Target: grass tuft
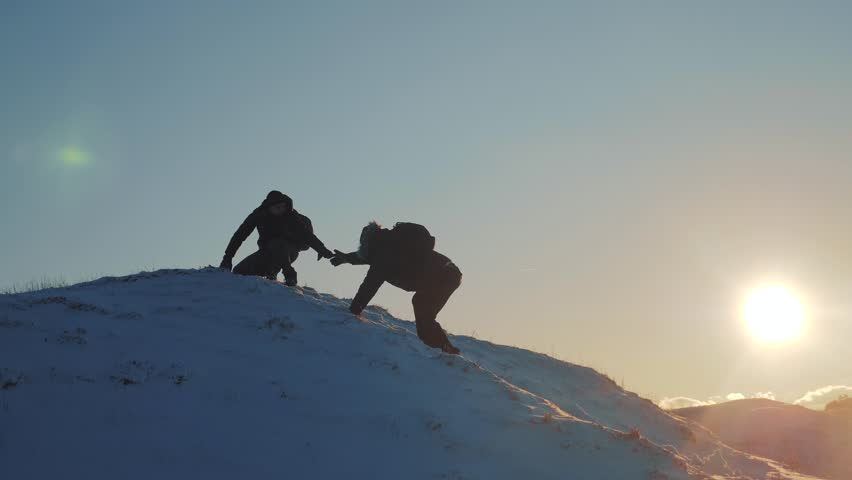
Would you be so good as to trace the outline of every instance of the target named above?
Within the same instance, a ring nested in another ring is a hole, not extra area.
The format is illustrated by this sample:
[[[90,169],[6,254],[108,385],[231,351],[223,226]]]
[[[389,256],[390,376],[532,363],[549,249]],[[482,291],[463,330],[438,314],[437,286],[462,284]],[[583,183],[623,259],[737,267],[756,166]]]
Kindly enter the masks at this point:
[[[62,277],[53,278],[45,276],[40,279],[31,280],[27,282],[16,284],[10,287],[0,290],[0,294],[9,295],[34,292],[43,290],[66,287],[70,284]]]

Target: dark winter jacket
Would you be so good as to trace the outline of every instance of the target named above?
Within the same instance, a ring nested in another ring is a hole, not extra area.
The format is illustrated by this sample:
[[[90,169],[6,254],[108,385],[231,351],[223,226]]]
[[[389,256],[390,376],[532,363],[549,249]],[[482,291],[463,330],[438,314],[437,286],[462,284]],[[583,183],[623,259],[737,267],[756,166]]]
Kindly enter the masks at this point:
[[[350,309],[354,312],[359,312],[367,306],[385,281],[406,291],[414,291],[431,286],[434,282],[440,282],[452,263],[449,258],[433,250],[417,254],[410,251],[390,230],[383,229],[376,232],[369,242],[367,258],[362,260],[355,252],[347,255],[349,262],[355,264],[370,264],[368,272],[352,302]]]
[[[259,234],[258,243],[259,248],[263,249],[268,242],[273,239],[283,239],[301,250],[311,248],[321,253],[329,251],[324,244],[313,234],[310,221],[306,216],[302,215],[292,208],[292,201],[290,210],[280,216],[276,216],[269,212],[268,207],[276,203],[268,198],[247,217],[233,235],[226,249],[225,256],[229,258],[233,258],[240,246],[256,228]],[[288,201],[289,197],[284,196]]]

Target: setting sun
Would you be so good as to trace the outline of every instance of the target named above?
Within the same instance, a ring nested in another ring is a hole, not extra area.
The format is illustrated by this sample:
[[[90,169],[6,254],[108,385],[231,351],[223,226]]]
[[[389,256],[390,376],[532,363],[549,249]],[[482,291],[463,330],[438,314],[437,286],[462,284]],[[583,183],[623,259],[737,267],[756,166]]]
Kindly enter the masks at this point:
[[[786,287],[778,286],[765,286],[752,291],[749,295],[743,307],[743,316],[753,336],[762,342],[775,344],[788,342],[799,337],[802,330],[805,316],[803,304],[795,294]]]

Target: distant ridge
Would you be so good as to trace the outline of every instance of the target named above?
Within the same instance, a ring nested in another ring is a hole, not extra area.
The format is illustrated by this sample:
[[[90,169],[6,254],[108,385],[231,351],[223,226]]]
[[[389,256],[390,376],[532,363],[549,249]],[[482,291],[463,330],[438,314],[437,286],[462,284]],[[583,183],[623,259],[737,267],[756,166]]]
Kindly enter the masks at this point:
[[[809,409],[804,407],[766,399],[744,399],[714,405],[684,408],[671,411],[676,414],[696,421],[709,429],[728,445],[750,453],[781,461],[802,472],[837,480],[852,479],[852,418]]]

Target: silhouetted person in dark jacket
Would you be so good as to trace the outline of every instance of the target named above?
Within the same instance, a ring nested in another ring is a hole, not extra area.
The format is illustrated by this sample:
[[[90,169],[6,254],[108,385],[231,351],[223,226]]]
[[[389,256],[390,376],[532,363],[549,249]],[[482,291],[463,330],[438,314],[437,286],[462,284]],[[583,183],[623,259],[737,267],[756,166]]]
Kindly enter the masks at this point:
[[[362,229],[359,250],[348,254],[335,250],[335,256],[330,262],[336,266],[345,263],[357,265],[368,264],[370,268],[350,306],[350,312],[358,316],[372,299],[383,283],[387,282],[404,290],[415,292],[412,300],[418,337],[428,346],[441,349],[446,353],[459,354],[459,349],[452,345],[436,318],[454,291],[460,286],[462,275],[457,266],[447,257],[433,250],[435,239],[420,225],[408,223],[399,223],[391,230],[381,228],[377,223],[373,222]]]
[[[271,279],[275,279],[279,271],[283,270],[285,282],[288,286],[295,286],[297,282],[297,274],[292,265],[300,251],[312,248],[318,252],[318,259],[330,258],[334,256],[314,234],[310,220],[293,209],[293,203],[290,197],[278,191],[271,191],[261,205],[248,216],[233,235],[226,249],[220,268],[231,270],[233,258],[240,246],[256,228],[259,235],[258,244],[259,250],[242,260],[233,270],[236,274],[264,276]]]

